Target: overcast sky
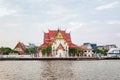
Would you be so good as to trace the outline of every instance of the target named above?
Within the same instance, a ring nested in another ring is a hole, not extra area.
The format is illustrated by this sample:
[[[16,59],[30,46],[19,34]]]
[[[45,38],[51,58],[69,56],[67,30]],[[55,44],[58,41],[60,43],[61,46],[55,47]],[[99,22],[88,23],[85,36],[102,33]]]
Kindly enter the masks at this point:
[[[48,30],[57,29],[59,28],[66,31],[71,33],[71,36],[73,43],[80,45],[81,45],[85,42],[97,43],[98,45],[115,44],[119,47],[120,47],[120,0],[0,0],[0,46],[6,46],[14,48],[14,47],[18,41],[20,41],[26,44],[30,43],[34,43],[38,45],[42,44],[43,42],[43,32],[47,32]]]

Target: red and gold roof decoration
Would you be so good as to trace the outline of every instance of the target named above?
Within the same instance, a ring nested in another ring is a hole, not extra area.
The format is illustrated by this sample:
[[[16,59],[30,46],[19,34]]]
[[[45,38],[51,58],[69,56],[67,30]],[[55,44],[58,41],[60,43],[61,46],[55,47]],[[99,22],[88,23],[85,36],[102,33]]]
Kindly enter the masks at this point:
[[[50,45],[50,43],[55,39],[55,35],[56,36],[58,32],[60,32],[64,38],[69,44],[69,48],[78,48],[78,46],[72,43],[70,33],[66,33],[66,31],[64,30],[49,30],[49,32],[48,33],[44,33],[44,44],[42,44],[39,48],[39,49],[44,48],[49,45]]]
[[[59,49],[63,49],[61,50],[65,51],[64,47],[60,44],[57,48],[56,50],[58,51]]]

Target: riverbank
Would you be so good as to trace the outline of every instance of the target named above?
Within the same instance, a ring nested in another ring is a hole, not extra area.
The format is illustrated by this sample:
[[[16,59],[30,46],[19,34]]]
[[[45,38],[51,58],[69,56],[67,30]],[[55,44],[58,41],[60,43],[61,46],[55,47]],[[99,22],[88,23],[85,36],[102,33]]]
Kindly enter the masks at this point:
[[[49,57],[46,57],[42,58],[0,58],[0,61],[9,60],[120,60],[120,58],[111,58],[109,57],[105,58],[91,57],[76,57],[62,58],[53,58]]]

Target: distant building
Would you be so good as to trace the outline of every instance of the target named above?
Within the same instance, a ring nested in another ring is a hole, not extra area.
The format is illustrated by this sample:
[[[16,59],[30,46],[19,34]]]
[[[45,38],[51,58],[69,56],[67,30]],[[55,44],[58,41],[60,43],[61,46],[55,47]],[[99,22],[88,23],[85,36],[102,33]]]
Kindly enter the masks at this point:
[[[87,44],[80,46],[80,47],[83,51],[83,56],[92,57],[93,57],[93,50],[91,45],[89,44],[85,45]]]
[[[21,42],[18,42],[14,49],[14,50],[18,51],[20,55],[25,55],[26,53],[27,52],[24,50],[29,49],[35,48],[33,49],[37,51],[34,52],[38,52],[38,49],[36,45],[32,43],[29,43],[29,45],[25,45]]]
[[[26,48],[36,48],[37,46],[33,43],[29,43],[29,45],[25,45]]]
[[[90,45],[94,51],[95,50],[97,49],[97,44],[89,43],[83,43],[83,45]]]
[[[118,47],[114,44],[110,44],[110,45],[98,46],[97,45],[97,49],[102,50],[110,50],[112,48],[116,48]]]
[[[39,50],[40,56],[44,56],[42,54],[42,49],[48,47],[46,46],[50,46],[52,49],[51,56],[56,57],[67,57],[69,54],[69,48],[78,48],[78,46],[72,43],[70,33],[66,33],[66,31],[62,30],[58,30],[60,29],[56,30],[49,30],[49,32],[48,33],[44,33],[44,43],[40,46],[38,50]]]
[[[102,50],[104,50],[104,46],[97,46],[97,49]]]
[[[112,45],[106,45],[105,44],[104,49],[109,50],[112,48],[116,48],[118,47],[114,44],[110,44]]]
[[[25,51],[25,45],[23,43],[19,42],[18,42],[14,49],[14,50],[18,51],[20,55],[25,55],[26,54]]]

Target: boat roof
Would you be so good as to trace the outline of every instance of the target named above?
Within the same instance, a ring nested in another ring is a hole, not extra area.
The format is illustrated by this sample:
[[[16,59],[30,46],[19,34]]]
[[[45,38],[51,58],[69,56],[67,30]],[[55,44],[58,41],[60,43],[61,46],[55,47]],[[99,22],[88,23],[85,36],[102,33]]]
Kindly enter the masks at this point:
[[[119,51],[120,51],[120,48],[111,48],[108,52],[108,53],[112,53],[114,50]]]

